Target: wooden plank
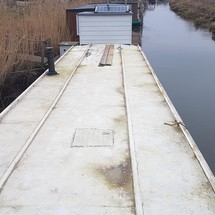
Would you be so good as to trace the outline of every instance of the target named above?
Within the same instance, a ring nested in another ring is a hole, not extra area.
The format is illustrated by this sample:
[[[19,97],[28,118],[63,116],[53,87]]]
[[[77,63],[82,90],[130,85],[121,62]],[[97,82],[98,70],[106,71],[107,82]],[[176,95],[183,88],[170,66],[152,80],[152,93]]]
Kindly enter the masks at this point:
[[[106,65],[106,61],[108,54],[110,46],[108,44],[107,46],[106,44],[105,49],[103,53],[102,57],[99,63],[99,66],[105,66]]]
[[[114,51],[114,45],[110,45],[109,51],[108,54],[106,61],[106,65],[109,66],[113,65],[112,64],[112,62]]]

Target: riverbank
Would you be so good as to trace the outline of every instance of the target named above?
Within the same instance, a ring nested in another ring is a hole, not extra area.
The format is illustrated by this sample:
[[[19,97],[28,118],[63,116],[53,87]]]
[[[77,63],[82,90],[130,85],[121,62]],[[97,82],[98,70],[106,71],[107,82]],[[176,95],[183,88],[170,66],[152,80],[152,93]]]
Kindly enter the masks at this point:
[[[195,27],[200,28],[208,29],[212,31],[213,32],[215,32],[215,1],[213,0],[198,0],[194,1],[190,0],[168,0],[171,10],[175,12],[178,15],[188,20],[194,21]]]

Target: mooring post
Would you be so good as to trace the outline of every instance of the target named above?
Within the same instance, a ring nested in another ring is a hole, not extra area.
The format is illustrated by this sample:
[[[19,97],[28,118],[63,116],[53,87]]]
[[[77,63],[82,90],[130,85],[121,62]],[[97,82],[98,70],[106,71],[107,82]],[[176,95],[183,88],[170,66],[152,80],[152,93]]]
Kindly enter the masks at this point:
[[[47,75],[56,75],[58,74],[55,70],[54,60],[53,47],[46,47],[46,52],[48,60],[48,64],[49,72],[48,70]]]

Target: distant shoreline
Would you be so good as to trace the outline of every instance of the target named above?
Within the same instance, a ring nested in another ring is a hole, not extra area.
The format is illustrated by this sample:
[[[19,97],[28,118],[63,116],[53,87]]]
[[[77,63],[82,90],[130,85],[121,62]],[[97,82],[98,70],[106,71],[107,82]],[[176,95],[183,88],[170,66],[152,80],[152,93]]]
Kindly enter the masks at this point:
[[[207,29],[213,32],[215,32],[215,0],[198,0],[194,1],[188,0],[168,0],[171,10],[175,12],[178,15],[188,20],[189,20],[193,21],[196,28],[200,28]]]

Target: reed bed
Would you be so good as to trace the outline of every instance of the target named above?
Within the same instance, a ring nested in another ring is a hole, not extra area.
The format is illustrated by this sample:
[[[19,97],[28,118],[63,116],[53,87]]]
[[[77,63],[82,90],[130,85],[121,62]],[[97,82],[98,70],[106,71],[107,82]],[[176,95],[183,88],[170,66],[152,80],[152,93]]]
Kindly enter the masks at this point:
[[[50,36],[52,44],[55,48],[59,42],[63,40],[68,40],[69,38],[68,32],[66,27],[65,12],[66,7],[74,7],[88,2],[87,0],[73,1],[51,0],[34,0],[27,2],[21,2],[25,4],[20,4],[8,6],[3,1],[0,6],[0,54],[0,86],[3,82],[8,72],[12,72],[16,70],[20,70],[22,67],[26,67],[25,62],[22,62],[23,57],[21,55],[33,54],[37,52],[40,46],[40,41],[48,39]]]
[[[215,22],[215,0],[194,0],[196,1],[190,0],[168,0],[170,4],[171,9],[177,14],[186,19],[190,20],[194,22],[196,27],[199,28],[204,28],[209,29],[212,23]]]
[[[71,8],[86,4],[95,2],[95,0],[34,0],[24,1],[4,0],[0,0],[0,106],[4,106],[5,99],[11,92],[8,91],[20,91],[20,87],[16,88],[17,79],[19,79],[21,71],[25,71],[24,75],[30,76],[34,73],[29,69],[33,67],[33,65],[29,63],[25,56],[40,54],[41,45],[41,41],[51,38],[52,46],[57,50],[59,42],[69,40],[69,34],[66,25],[66,8],[72,7]],[[13,88],[13,90],[7,90]]]

